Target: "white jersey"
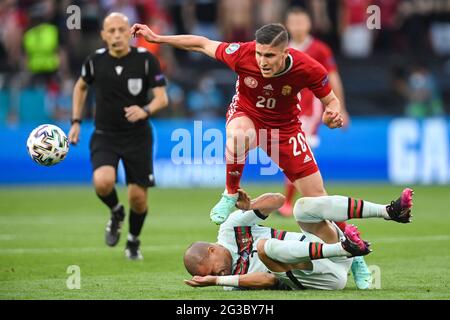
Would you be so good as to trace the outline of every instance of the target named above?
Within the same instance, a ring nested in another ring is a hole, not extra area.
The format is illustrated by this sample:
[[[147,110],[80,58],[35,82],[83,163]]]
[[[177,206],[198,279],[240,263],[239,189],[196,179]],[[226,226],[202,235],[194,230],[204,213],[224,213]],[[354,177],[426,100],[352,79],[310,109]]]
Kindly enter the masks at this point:
[[[269,272],[268,268],[261,262],[257,253],[257,243],[262,239],[276,238],[282,240],[294,240],[310,242],[318,242],[323,243],[323,240],[312,234],[305,232],[303,233],[282,231],[258,225],[258,223],[263,222],[266,217],[257,210],[244,211],[239,210],[232,213],[229,217],[220,227],[217,242],[228,249],[231,253],[232,257],[232,274],[238,275],[256,272]],[[284,284],[294,290],[309,288],[325,290],[334,290],[344,288],[347,281],[347,275],[353,260],[352,258],[340,257],[333,257],[335,258],[312,260],[313,270],[308,271],[295,269],[287,272],[272,272]],[[344,235],[335,224],[334,224],[340,238]],[[227,290],[233,289],[230,287],[223,287]]]
[[[268,272],[267,268],[259,259],[256,248],[259,240],[264,239],[276,238],[282,240],[286,239],[302,241],[305,237],[302,233],[281,231],[268,227],[257,225],[262,222],[267,218],[257,210],[251,210],[247,211],[237,210],[231,214],[228,218],[220,227],[218,235],[218,244],[224,246],[231,252],[232,258],[232,273],[237,275],[255,272]]]

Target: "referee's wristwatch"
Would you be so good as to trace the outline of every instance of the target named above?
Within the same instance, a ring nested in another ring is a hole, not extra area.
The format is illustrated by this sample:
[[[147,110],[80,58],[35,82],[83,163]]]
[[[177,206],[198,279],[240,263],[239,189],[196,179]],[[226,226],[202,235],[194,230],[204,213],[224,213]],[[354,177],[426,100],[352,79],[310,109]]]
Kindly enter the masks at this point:
[[[71,120],[71,125],[75,124],[76,123],[81,124],[82,123],[81,119],[73,118]]]
[[[150,118],[151,116],[151,112],[148,105],[146,106],[144,106],[143,109],[147,114],[146,120]]]

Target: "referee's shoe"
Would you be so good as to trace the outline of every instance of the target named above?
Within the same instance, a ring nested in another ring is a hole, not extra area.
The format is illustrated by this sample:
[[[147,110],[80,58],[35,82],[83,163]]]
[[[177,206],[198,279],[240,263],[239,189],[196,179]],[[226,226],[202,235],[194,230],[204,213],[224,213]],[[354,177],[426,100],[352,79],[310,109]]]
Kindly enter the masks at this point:
[[[133,236],[129,235],[125,250],[125,255],[128,259],[133,260],[143,260],[143,255],[141,254],[140,247],[140,240]]]
[[[111,217],[110,219],[107,223],[105,230],[105,241],[107,245],[112,247],[114,246],[119,242],[121,229],[125,216],[125,212],[124,208],[121,204],[118,209],[111,211]]]

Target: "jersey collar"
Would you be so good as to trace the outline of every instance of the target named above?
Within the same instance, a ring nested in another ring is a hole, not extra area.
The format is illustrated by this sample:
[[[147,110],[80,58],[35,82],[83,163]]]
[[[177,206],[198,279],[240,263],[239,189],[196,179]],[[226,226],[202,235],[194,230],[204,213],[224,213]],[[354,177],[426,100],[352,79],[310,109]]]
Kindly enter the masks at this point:
[[[289,65],[285,70],[280,73],[275,74],[273,77],[278,77],[283,75],[290,71],[293,65],[293,58],[290,53],[289,55],[288,53],[288,61]]]

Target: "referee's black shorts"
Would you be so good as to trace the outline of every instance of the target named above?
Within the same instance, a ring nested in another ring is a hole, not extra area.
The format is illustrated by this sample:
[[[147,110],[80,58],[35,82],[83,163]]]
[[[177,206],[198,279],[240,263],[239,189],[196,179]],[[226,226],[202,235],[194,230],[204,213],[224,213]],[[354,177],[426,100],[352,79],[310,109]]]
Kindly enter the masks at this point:
[[[145,187],[151,187],[155,185],[153,170],[153,154],[152,150],[153,144],[152,129],[148,126],[143,126],[137,130],[125,133],[108,132],[96,129],[91,137],[90,144],[90,153],[91,163],[94,171],[98,168],[106,165],[113,166],[117,170],[118,163],[121,158],[124,165],[127,184],[136,184]]]

